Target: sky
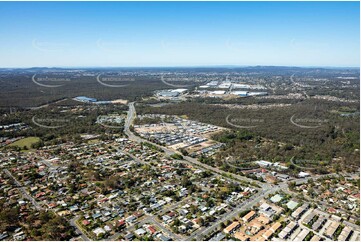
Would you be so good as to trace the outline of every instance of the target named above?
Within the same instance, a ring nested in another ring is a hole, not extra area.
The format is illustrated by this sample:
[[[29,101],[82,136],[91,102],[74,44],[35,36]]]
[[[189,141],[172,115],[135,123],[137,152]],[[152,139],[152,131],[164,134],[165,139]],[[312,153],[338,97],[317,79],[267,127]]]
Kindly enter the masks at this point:
[[[230,65],[251,66],[255,65],[360,67],[360,2],[0,2],[0,67],[104,67],[181,66],[207,66]]]

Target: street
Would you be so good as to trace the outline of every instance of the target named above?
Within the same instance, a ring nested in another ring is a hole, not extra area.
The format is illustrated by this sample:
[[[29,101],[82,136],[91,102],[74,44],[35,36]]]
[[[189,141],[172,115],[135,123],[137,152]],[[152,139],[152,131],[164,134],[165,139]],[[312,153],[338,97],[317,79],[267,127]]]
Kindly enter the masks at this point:
[[[35,200],[32,196],[30,196],[20,182],[13,176],[9,170],[5,169],[4,170],[4,171],[8,176],[12,178],[18,187],[18,188],[21,192],[24,198],[28,199],[33,205],[37,210],[43,210],[43,209]]]

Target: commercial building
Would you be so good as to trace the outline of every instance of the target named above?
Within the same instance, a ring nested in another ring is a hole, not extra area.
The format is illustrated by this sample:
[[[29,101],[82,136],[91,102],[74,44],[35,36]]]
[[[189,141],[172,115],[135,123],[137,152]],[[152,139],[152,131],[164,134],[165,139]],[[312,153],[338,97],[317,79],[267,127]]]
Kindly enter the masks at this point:
[[[263,160],[258,160],[260,161],[255,161],[255,163],[262,167],[269,167],[273,165],[273,164],[274,163]]]
[[[265,96],[269,94],[266,92],[250,92],[249,91],[248,96]]]

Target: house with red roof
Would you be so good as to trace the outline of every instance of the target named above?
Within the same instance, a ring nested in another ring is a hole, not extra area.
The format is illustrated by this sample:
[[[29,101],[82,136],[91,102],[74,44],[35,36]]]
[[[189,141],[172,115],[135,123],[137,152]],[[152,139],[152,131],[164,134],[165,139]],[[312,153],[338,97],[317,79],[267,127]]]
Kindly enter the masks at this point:
[[[151,225],[147,227],[147,231],[151,234],[152,234],[152,235],[156,233],[157,231],[153,225]]]
[[[87,220],[83,220],[82,223],[85,227],[86,226],[90,224],[91,223]]]

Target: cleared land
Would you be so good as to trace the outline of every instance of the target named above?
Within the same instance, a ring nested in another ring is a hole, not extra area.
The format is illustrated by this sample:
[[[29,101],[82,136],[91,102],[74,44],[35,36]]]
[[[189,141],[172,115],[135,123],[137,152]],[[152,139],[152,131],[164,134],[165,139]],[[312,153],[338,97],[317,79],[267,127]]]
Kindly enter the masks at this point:
[[[40,141],[40,138],[36,137],[29,137],[25,138],[18,140],[13,143],[12,143],[7,146],[17,146],[23,150],[25,150],[25,146],[26,147],[29,149],[31,149],[31,145],[36,143]]]

